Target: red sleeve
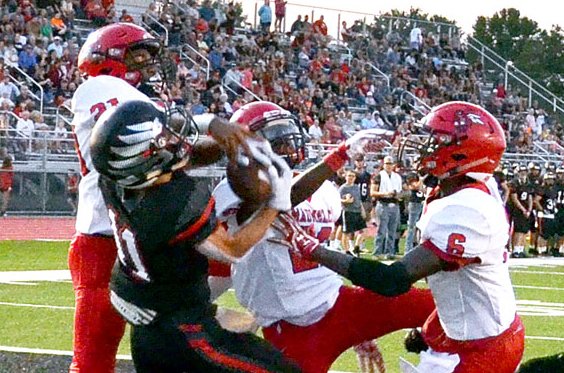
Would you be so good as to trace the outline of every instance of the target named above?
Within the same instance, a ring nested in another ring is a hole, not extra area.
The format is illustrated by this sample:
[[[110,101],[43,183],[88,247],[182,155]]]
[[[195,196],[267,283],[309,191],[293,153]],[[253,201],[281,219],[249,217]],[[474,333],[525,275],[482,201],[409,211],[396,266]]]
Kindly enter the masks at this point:
[[[445,271],[455,271],[460,269],[468,265],[481,263],[481,259],[478,257],[464,257],[448,253],[442,250],[429,240],[426,240],[420,245],[433,252],[439,258],[446,263]]]
[[[231,271],[231,265],[227,263],[222,262],[212,259],[208,259],[208,275],[210,276],[221,277],[230,277]]]

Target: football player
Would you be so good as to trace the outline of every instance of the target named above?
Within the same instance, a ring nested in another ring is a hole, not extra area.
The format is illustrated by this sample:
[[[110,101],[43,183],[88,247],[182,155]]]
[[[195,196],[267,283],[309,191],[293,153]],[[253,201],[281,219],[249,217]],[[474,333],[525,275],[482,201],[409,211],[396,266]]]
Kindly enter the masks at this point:
[[[517,173],[517,177],[511,181],[510,186],[509,210],[513,226],[513,231],[511,240],[513,249],[512,257],[525,257],[525,238],[530,229],[530,217],[533,206],[533,191],[532,186],[527,177],[527,168],[524,166],[519,166]]]
[[[139,91],[136,87],[146,82],[159,71],[160,42],[142,28],[130,23],[116,23],[101,28],[90,34],[79,52],[78,68],[87,78],[76,90],[71,104],[74,115],[72,123],[82,176],[80,181],[75,234],[70,245],[68,261],[75,293],[75,306],[73,348],[74,352],[70,372],[105,373],[114,372],[115,358],[119,343],[124,332],[125,321],[112,309],[109,298],[109,284],[111,269],[116,259],[117,250],[113,237],[107,210],[98,186],[98,173],[93,167],[89,142],[92,128],[98,119],[107,109],[118,106],[130,100],[141,100],[150,101],[149,97]]]
[[[557,209],[556,218],[558,223],[559,231],[558,230],[559,240],[558,245],[559,249],[556,255],[560,256],[564,255],[564,165],[561,165],[556,171],[557,181],[556,181],[558,197],[557,198]]]
[[[428,198],[419,225],[422,243],[398,261],[390,265],[375,261],[352,257],[322,248],[315,237],[308,237],[306,232],[285,215],[278,217],[305,260],[315,260],[349,278],[355,284],[387,296],[397,296],[410,290],[413,282],[426,277],[437,307],[422,328],[422,337],[428,348],[423,350],[418,368],[420,372],[486,372],[513,373],[519,365],[524,351],[524,327],[516,311],[516,304],[507,264],[508,256],[505,247],[508,237],[509,226],[495,180],[491,176],[498,164],[506,147],[503,129],[495,118],[481,107],[463,102],[450,102],[434,107],[423,121],[421,130],[428,133],[427,141],[407,138],[403,143],[401,154],[406,147],[412,147],[419,152],[418,172],[439,183]]]
[[[100,187],[108,208],[115,240],[118,247],[118,259],[113,269],[111,281],[111,303],[132,327],[131,348],[136,371],[140,373],[171,372],[300,372],[298,368],[267,342],[251,333],[233,333],[223,329],[215,318],[215,307],[210,301],[207,256],[236,260],[261,238],[278,213],[290,209],[291,171],[281,158],[272,154],[266,141],[263,148],[254,146],[252,155],[266,167],[272,194],[268,200],[239,231],[231,235],[217,221],[208,180],[190,177],[185,171],[206,164],[218,156],[217,149],[201,140],[189,141],[193,132],[189,121],[174,125],[165,111],[153,103],[142,100],[126,102],[102,115],[92,131],[90,143],[94,167],[100,174]],[[239,143],[225,140],[225,133],[236,127],[214,120],[209,127],[209,134],[220,143],[230,159],[237,159]]]
[[[558,252],[557,239],[559,228],[556,213],[557,213],[558,193],[556,182],[556,175],[548,170],[543,176],[543,182],[538,192],[535,196],[534,204],[537,211],[537,215],[539,224],[539,254],[544,255],[551,254]]]
[[[262,329],[264,337],[300,365],[304,372],[326,373],[341,353],[354,346],[369,340],[357,348],[359,355],[370,367],[383,366],[378,350],[371,341],[393,331],[422,325],[435,307],[429,290],[411,288],[403,295],[389,298],[361,288],[346,286],[336,273],[312,261],[303,259],[295,250],[287,247],[292,242],[273,227],[260,242],[246,255],[232,265],[232,281],[238,301],[252,312]],[[357,136],[330,153],[321,161],[295,178],[292,188],[292,219],[309,231],[321,242],[328,239],[335,222],[341,214],[340,194],[334,184],[327,180],[349,160],[347,147],[355,147]],[[270,142],[274,152],[282,156],[293,167],[299,165],[305,158],[305,135],[297,119],[289,112],[271,102],[254,102],[241,107],[230,120],[262,136]],[[226,221],[231,230],[236,231],[260,206],[257,202],[239,199],[225,178],[214,190],[219,218]]]
[[[530,162],[528,165],[528,173],[527,177],[530,184],[530,188],[532,191],[532,198],[534,202],[536,196],[541,192],[542,184],[543,181],[542,176],[541,168],[539,164],[535,162]],[[529,240],[530,244],[529,253],[535,255],[539,255],[538,248],[538,243],[539,231],[538,227],[539,223],[539,220],[537,216],[537,210],[533,208],[529,217]]]

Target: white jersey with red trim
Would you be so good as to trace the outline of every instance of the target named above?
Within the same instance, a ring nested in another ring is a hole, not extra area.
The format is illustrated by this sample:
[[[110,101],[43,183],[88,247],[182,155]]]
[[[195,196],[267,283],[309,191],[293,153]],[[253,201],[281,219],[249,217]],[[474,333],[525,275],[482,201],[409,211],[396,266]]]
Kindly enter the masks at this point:
[[[89,142],[92,129],[99,116],[107,109],[130,100],[149,100],[148,97],[123,80],[112,76],[100,76],[89,78],[78,87],[72,99],[71,106],[74,115],[72,123],[81,169],[82,176],[79,185],[78,207],[76,221],[76,231],[85,234],[98,234],[113,235],[107,211],[101,192],[98,187],[98,181],[99,175],[94,168],[92,162]]]
[[[314,262],[308,261],[294,254],[286,246],[266,241],[270,237],[283,238],[279,232],[270,228],[261,241],[257,244],[242,258],[232,265],[232,275],[233,285],[239,302],[253,313],[259,326],[268,326],[282,319],[293,324],[303,326],[310,325],[321,319],[334,304],[338,296],[342,281],[336,273]],[[330,232],[341,212],[340,197],[338,191],[332,183],[325,181],[317,191],[308,200],[301,203],[293,209],[293,214],[303,226],[314,228],[315,232],[322,240],[327,239]],[[216,213],[219,219],[227,222],[230,231],[239,229],[235,217],[241,201],[231,189],[227,180],[223,180],[216,188],[213,194],[216,200]]]
[[[515,298],[509,274],[505,246],[508,240],[509,227],[504,209],[498,193],[493,192],[493,186],[481,184],[483,188],[469,187],[442,198],[431,201],[426,207],[425,211],[417,225],[421,231],[422,245],[433,252],[448,263],[448,268],[429,277],[428,281],[435,300],[440,321],[448,337],[455,340],[474,340],[499,335],[509,327],[515,318],[516,308]]]

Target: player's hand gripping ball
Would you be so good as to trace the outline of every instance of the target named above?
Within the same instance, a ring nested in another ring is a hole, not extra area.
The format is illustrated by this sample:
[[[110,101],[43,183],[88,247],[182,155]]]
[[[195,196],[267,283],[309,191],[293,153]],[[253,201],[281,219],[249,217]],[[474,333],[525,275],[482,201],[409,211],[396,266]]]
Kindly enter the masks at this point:
[[[226,170],[228,180],[231,187],[235,194],[244,201],[260,203],[267,202],[271,196],[272,191],[268,175],[268,169],[271,164],[269,154],[272,153],[269,143],[265,140],[261,139],[248,139],[247,143],[251,152],[250,155],[244,153],[243,149],[241,148],[236,158],[229,160]]]

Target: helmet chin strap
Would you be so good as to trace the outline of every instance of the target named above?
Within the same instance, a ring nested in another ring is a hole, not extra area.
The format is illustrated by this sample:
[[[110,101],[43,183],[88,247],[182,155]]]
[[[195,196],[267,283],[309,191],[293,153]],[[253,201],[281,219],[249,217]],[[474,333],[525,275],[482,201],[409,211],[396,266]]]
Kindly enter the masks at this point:
[[[455,168],[441,175],[437,176],[439,180],[441,180],[462,174],[463,173],[471,177],[470,174],[478,175],[482,173],[466,172],[465,171],[470,169],[488,162],[488,158],[486,157],[485,157],[461,166]]]

